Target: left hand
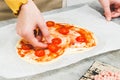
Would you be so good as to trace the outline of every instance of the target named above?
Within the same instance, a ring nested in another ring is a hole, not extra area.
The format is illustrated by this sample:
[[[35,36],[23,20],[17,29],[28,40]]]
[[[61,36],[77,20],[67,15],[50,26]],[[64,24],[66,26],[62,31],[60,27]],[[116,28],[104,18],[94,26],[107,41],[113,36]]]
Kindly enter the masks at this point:
[[[120,0],[99,0],[99,1],[101,4],[104,10],[104,13],[107,20],[109,21],[113,18],[115,18],[120,16]]]

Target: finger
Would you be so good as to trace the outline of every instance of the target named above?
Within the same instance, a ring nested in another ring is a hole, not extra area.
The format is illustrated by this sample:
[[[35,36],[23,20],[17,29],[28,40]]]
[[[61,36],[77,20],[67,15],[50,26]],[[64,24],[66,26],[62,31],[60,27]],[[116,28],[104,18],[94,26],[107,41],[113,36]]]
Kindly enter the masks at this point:
[[[34,47],[38,47],[45,48],[47,47],[47,44],[43,43],[37,40],[39,39],[35,38],[34,33],[32,32],[26,32],[28,33],[24,34],[24,36],[22,36],[24,39],[31,43]]]
[[[111,19],[111,15],[110,4],[109,0],[100,0],[100,2],[103,7],[105,16],[108,21],[112,20]]]
[[[116,9],[116,12],[120,13],[120,7]]]
[[[45,43],[43,43],[39,41],[35,38],[32,38],[30,42],[34,47],[47,48],[47,44]]]
[[[44,21],[40,22],[39,21],[38,25],[42,33],[42,34],[48,43],[51,43],[51,39],[50,34],[48,30],[48,28],[45,23]]]
[[[114,18],[119,17],[120,15],[120,13],[118,12],[112,12],[112,16],[111,14],[112,18]]]
[[[42,41],[42,36],[38,36],[40,35],[36,36],[36,37],[38,41]]]

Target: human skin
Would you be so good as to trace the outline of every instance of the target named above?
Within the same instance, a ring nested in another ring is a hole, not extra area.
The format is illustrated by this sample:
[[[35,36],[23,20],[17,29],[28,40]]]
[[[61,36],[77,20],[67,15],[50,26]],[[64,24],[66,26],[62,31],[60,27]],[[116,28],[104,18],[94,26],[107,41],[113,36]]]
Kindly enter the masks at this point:
[[[18,34],[19,35],[26,40],[31,43],[34,47],[38,47],[45,48],[47,47],[47,42],[46,44],[41,42],[41,37],[43,36],[49,44],[51,41],[49,32],[44,20],[42,15],[40,11],[37,7],[32,0],[28,0],[28,3],[23,5],[22,6],[19,14],[18,17],[16,28],[16,30]],[[40,35],[36,37],[35,38],[34,31],[36,28],[37,26],[40,30],[42,34],[43,35]]]
[[[104,14],[107,20],[110,21],[112,19],[120,16],[120,0],[99,0],[99,1],[101,4],[104,10]]]

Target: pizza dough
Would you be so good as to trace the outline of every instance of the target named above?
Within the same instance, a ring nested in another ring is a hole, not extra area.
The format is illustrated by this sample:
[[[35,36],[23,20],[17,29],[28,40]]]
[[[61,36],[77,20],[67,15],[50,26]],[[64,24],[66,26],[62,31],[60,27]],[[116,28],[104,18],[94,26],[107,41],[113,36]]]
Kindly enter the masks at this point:
[[[56,23],[53,21],[47,21],[46,24],[48,27],[48,29],[50,33],[50,35],[52,39],[52,43],[48,43],[48,47],[45,49],[41,48],[37,48],[33,47],[30,43],[23,39],[20,39],[20,42],[19,40],[16,47],[17,51],[17,52],[20,57],[21,58],[28,62],[33,63],[40,63],[49,62],[59,58],[64,54],[65,50],[69,49],[71,50],[70,52],[71,54],[73,49],[73,52],[78,51],[84,51],[96,46],[96,40],[93,33],[90,31],[84,28],[77,26],[65,23]],[[40,29],[37,26],[35,32],[34,30],[35,37],[39,35],[41,35]],[[45,39],[44,38],[43,36],[41,40],[41,41],[45,43],[47,43]]]

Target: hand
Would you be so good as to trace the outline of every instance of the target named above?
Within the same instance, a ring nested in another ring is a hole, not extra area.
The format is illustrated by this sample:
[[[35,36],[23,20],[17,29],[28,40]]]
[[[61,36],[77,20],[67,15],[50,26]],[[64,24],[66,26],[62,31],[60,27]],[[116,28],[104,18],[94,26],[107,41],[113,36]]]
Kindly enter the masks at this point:
[[[44,36],[44,37],[49,44],[51,42],[50,37],[48,30],[48,29],[42,16],[40,12],[32,0],[28,0],[28,3],[24,5],[22,5],[20,12],[18,16],[18,19],[16,29],[18,34],[33,45],[35,47],[39,47],[46,48],[47,46],[47,42],[46,44],[41,42],[40,37],[43,36]],[[42,35],[39,36],[39,38],[36,38],[34,34],[34,30],[36,29],[37,26],[40,30],[42,34]]]
[[[109,21],[113,18],[119,17],[120,15],[120,0],[99,0],[101,4],[103,7],[105,16],[108,21]]]

